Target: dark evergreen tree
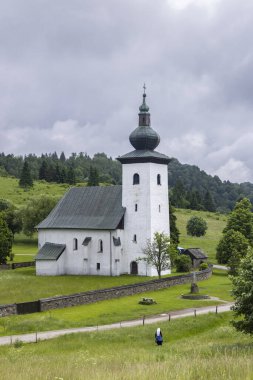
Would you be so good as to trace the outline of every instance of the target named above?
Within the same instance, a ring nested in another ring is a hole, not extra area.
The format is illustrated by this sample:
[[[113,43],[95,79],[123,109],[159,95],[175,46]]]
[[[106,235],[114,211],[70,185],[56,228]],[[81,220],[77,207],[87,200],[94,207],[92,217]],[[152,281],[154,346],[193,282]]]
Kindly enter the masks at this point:
[[[55,171],[55,182],[59,183],[63,182],[61,180],[61,171],[58,163],[57,163]]]
[[[183,208],[187,207],[187,203],[188,204],[185,197],[186,196],[186,192],[183,184],[181,180],[179,178],[176,183],[171,193],[170,199],[173,206],[177,207],[178,208]]]
[[[67,176],[67,183],[68,183],[72,185],[76,184],[76,180],[74,168],[71,165],[68,169]]]
[[[30,169],[27,161],[25,160],[22,170],[21,175],[19,182],[19,186],[23,188],[29,188],[33,186],[33,180],[32,178]]]
[[[212,212],[216,211],[215,210],[215,207],[213,199],[211,193],[208,191],[206,191],[203,202],[203,207],[204,205],[205,210]]]
[[[89,175],[87,186],[99,186],[99,177],[97,169],[92,167],[93,166],[90,166],[90,170]]]
[[[66,158],[64,152],[62,152],[60,156],[60,160],[63,164],[66,160]]]
[[[47,164],[45,160],[43,160],[40,167],[39,172],[39,179],[42,180],[46,180],[47,176]]]
[[[169,212],[170,228],[170,239],[171,243],[177,246],[179,243],[179,234],[180,234],[178,229],[176,225],[176,219],[177,219],[174,213],[174,207],[173,207],[170,202],[169,208]]]

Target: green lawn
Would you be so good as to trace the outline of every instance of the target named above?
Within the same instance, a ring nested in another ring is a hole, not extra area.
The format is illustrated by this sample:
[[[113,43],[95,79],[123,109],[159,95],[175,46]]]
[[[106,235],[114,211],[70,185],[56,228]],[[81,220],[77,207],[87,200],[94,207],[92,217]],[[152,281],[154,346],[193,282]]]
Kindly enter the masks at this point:
[[[216,247],[218,243],[222,236],[222,232],[226,224],[227,220],[227,216],[222,214],[206,212],[202,211],[197,211],[182,209],[176,209],[175,214],[177,218],[177,225],[180,231],[180,245],[184,248],[201,248],[208,256],[211,263],[216,263]],[[193,216],[199,216],[206,220],[208,227],[208,229],[205,236],[201,237],[196,237],[188,236],[186,231],[186,227],[188,220]]]
[[[7,200],[11,202],[17,206],[21,206],[25,204],[30,198],[39,196],[44,195],[48,195],[55,196],[60,198],[67,190],[71,186],[67,184],[62,184],[48,183],[44,181],[34,181],[34,185],[32,189],[26,190],[23,189],[18,186],[18,179],[10,177],[0,177],[0,197]]]
[[[90,326],[100,324],[105,324],[143,317],[143,315],[152,315],[177,310],[194,307],[195,308],[203,306],[220,304],[218,300],[201,300],[197,301],[182,299],[179,295],[189,292],[190,284],[173,287],[158,291],[148,292],[127,297],[99,302],[91,304],[62,309],[52,310],[47,312],[7,317],[0,319],[0,335],[6,335],[37,331],[41,331],[64,328],[84,326]],[[215,271],[213,276],[209,279],[198,283],[200,292],[214,297],[218,297],[222,300],[231,301],[231,294],[230,296],[231,284],[225,272]],[[147,306],[138,304],[138,301],[143,297],[155,298],[157,304]],[[82,277],[84,281],[94,280],[94,284],[97,285],[93,276],[91,277]],[[35,285],[35,287],[41,288],[41,286]]]
[[[164,337],[164,343],[162,347],[156,346],[154,342],[154,332],[157,326],[153,325],[102,332],[69,335],[48,341],[22,345],[0,347],[0,371],[5,380],[28,380],[33,379],[40,380],[49,379],[80,380],[86,379],[93,380],[150,380],[157,379],[180,380],[236,380],[240,379],[249,380],[253,378],[253,347],[252,338],[237,332],[230,326],[231,313],[224,313],[219,315],[212,314],[203,316],[191,317],[160,324]]]

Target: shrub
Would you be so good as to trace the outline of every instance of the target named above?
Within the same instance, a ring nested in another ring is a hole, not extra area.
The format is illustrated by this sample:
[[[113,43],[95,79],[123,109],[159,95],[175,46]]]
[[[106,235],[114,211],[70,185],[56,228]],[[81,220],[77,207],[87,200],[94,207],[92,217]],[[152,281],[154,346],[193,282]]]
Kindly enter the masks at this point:
[[[199,267],[199,270],[204,270],[208,269],[208,263],[204,262],[202,262]]]
[[[191,260],[189,256],[182,254],[177,258],[175,263],[176,265],[176,271],[179,272],[189,272],[191,270],[192,266]]]
[[[199,237],[205,235],[207,229],[207,225],[206,221],[202,218],[197,216],[193,216],[188,220],[186,228],[187,230],[187,234],[192,236],[196,236]]]

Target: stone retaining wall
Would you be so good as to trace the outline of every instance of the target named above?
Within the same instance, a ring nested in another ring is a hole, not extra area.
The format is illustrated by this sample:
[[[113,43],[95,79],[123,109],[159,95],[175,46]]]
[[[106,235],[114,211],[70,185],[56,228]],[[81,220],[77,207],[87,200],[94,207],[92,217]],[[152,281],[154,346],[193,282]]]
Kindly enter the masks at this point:
[[[41,311],[46,311],[46,310],[62,308],[79,305],[87,304],[105,300],[147,292],[167,288],[173,286],[180,285],[192,282],[193,274],[191,273],[186,275],[167,277],[160,280],[153,280],[141,283],[134,284],[128,285],[105,289],[91,291],[75,294],[68,296],[62,296],[44,299],[40,299],[41,305]],[[212,268],[207,269],[199,272],[195,272],[197,281],[207,280],[212,274]]]
[[[0,305],[0,317],[3,317],[17,314],[17,309],[16,304],[10,304],[8,305]]]
[[[30,261],[32,262],[20,262],[8,264],[1,264],[0,266],[0,270],[16,269],[19,268],[35,266],[35,261]]]
[[[92,303],[105,300],[147,292],[167,288],[173,286],[180,285],[192,282],[193,274],[189,273],[190,274],[170,277],[134,284],[98,290],[91,291],[65,296],[61,296],[43,299],[39,299],[40,305],[40,310],[42,311],[86,304]],[[16,303],[11,305],[0,305],[0,317],[17,314],[17,307]],[[197,281],[207,280],[212,274],[212,267],[199,272],[195,272]]]

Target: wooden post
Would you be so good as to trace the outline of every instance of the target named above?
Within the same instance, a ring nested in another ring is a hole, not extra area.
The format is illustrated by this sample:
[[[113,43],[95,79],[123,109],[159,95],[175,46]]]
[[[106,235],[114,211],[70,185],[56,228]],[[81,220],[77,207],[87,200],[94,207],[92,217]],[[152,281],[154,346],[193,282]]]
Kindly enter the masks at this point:
[[[143,327],[145,323],[145,314],[143,317]]]
[[[196,308],[194,311],[194,315],[196,318]]]
[[[218,312],[218,306],[216,306],[216,315]]]
[[[171,314],[169,314],[169,323],[171,320]]]

